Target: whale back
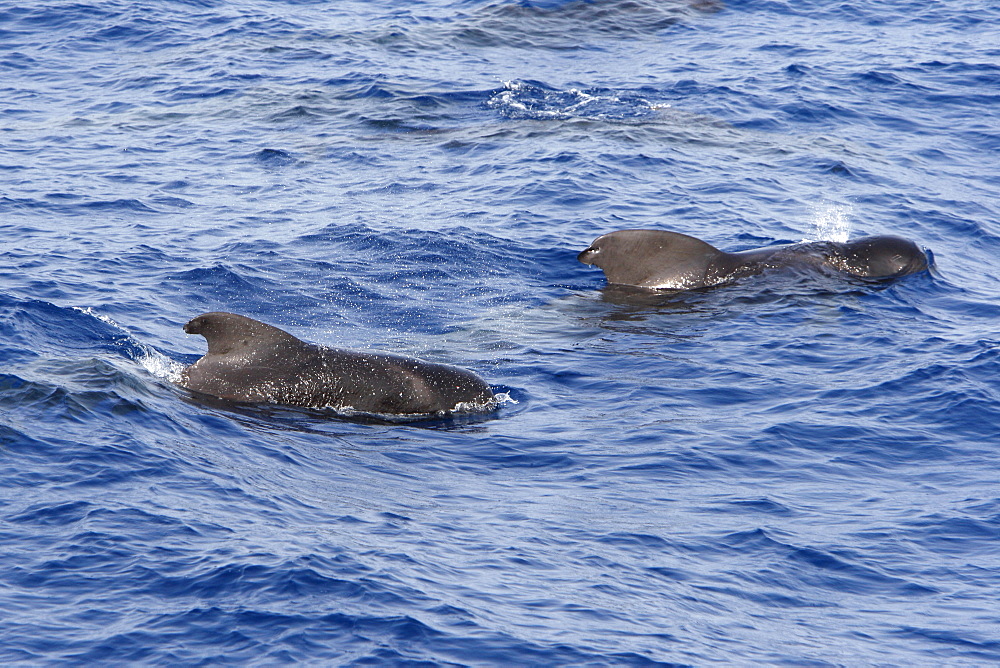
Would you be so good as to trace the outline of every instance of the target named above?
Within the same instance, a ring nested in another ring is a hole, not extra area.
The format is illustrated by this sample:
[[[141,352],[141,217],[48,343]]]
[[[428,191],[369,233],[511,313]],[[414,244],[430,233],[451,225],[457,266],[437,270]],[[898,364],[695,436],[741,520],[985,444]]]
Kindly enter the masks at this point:
[[[201,334],[208,342],[209,352],[181,373],[180,384],[188,389],[229,400],[302,406],[344,408],[373,413],[423,414],[450,411],[459,405],[486,406],[494,396],[487,383],[473,373],[459,368],[383,353],[371,353],[336,349],[305,342],[278,328],[238,314],[216,312],[200,315],[183,327],[188,334]]]
[[[865,237],[846,242],[817,241],[767,247],[730,253],[722,251],[699,239],[682,234],[663,230],[621,230],[602,235],[577,256],[579,261],[601,267],[609,283],[656,289],[689,289],[715,285],[735,279],[777,268],[828,267],[852,276],[877,279],[889,279],[919,272],[928,268],[928,256],[913,242],[903,238],[885,235]]]
[[[609,283],[661,289],[683,289],[700,287],[718,282],[729,263],[729,255],[694,237],[664,230],[621,230],[602,235],[578,255],[578,261],[597,266],[603,270]]]

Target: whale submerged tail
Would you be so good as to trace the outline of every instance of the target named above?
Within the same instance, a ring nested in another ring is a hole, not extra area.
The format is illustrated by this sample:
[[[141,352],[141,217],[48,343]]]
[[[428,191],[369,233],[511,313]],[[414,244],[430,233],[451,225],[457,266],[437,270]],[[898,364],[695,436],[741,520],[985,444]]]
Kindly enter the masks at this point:
[[[599,237],[576,257],[581,263],[597,266],[603,270],[609,283],[661,289],[682,289],[713,284],[724,278],[718,275],[719,269],[728,265],[728,254],[699,239],[679,233],[662,230],[620,230]]]

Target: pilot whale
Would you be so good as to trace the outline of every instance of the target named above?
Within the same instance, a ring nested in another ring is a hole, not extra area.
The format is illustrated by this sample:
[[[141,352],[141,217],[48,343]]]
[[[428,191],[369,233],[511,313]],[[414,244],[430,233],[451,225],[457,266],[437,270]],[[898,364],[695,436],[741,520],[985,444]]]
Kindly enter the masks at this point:
[[[928,257],[914,242],[895,236],[869,236],[846,242],[817,241],[734,252],[722,251],[703,241],[687,235],[663,230],[619,230],[599,237],[576,257],[580,262],[602,268],[609,283],[655,289],[683,290],[717,285],[762,272],[770,268],[793,266],[820,266],[830,268],[850,276],[871,279],[888,279],[918,272],[928,268]]]
[[[320,408],[328,407],[380,414],[426,414],[447,412],[460,408],[486,408],[494,397],[490,387],[476,375],[463,369],[390,354],[348,351],[307,343],[278,328],[242,315],[213,311],[195,317],[184,326],[185,333],[203,335],[208,343],[208,353],[182,371],[179,384],[187,389],[229,400]]]

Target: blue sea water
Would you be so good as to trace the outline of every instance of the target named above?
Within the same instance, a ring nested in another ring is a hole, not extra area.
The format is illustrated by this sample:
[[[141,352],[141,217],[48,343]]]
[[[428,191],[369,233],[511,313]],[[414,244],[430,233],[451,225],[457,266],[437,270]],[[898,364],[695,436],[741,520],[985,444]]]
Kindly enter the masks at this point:
[[[599,0],[230,1],[0,0],[0,657],[3,664],[306,665],[995,665],[1000,662],[1000,95],[1000,8],[991,3]],[[488,415],[386,424],[288,407],[206,405],[171,382],[181,367],[204,354],[204,339],[183,334],[183,322],[212,309],[243,313],[324,345],[395,352],[472,369],[510,398]],[[634,227],[675,229],[727,249],[885,233],[912,238],[934,256],[931,271],[876,285],[824,276],[773,274],[687,294],[624,294],[574,257],[601,233]]]

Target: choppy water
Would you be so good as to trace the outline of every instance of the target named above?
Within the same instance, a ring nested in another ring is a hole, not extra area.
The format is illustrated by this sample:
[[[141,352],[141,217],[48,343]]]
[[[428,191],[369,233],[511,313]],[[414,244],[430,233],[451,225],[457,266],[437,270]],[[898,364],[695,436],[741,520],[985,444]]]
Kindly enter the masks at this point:
[[[0,3],[0,528],[0,658],[5,664],[642,665],[656,664],[985,665],[1000,662],[1000,279],[1000,159],[1000,9],[983,2],[701,2],[694,7],[651,0],[350,2],[65,2]],[[487,417],[372,425],[289,408],[206,406],[170,382],[171,375],[204,352],[204,340],[181,332],[185,320],[210,309],[240,312],[327,345],[397,352],[471,368],[514,399]],[[904,235],[934,253],[933,271],[877,285],[800,274],[760,276],[720,289],[642,297],[605,289],[602,274],[574,259],[599,234],[626,227],[661,227],[697,236],[725,249],[880,233]]]

